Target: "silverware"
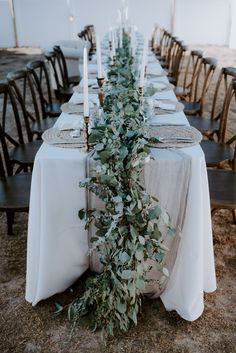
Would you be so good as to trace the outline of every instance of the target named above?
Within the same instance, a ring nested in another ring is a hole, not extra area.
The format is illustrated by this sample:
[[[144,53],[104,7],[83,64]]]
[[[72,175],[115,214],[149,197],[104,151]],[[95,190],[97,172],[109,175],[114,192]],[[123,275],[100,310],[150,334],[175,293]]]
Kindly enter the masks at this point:
[[[175,142],[187,142],[185,143],[190,142],[188,143],[193,142],[192,138],[188,137],[159,137],[157,138],[159,142],[164,143],[173,142],[177,141]]]
[[[74,141],[67,142],[69,141],[62,141],[64,142],[60,141],[61,142],[57,141],[59,142],[50,142],[50,145],[58,145],[62,144],[64,145],[68,145],[72,144],[73,146],[73,144],[84,145],[85,143],[86,142]]]
[[[160,126],[158,127],[165,126],[174,126],[172,127],[177,126],[189,126],[185,124],[178,124],[164,123],[152,123],[148,125],[151,126]]]

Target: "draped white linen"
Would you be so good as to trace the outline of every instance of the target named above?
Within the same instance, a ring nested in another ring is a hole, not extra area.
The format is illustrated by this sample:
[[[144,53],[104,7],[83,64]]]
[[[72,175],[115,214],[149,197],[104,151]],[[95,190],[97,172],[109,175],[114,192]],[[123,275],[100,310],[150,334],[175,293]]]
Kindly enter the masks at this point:
[[[87,155],[77,149],[64,149],[43,144],[37,154],[34,167],[32,181],[29,218],[27,258],[26,300],[35,305],[40,301],[66,289],[89,267],[88,248],[88,235],[84,228],[84,224],[78,218],[78,210],[86,206],[86,190],[79,188],[78,183],[86,177],[86,161]],[[213,292],[216,288],[216,284],[213,249],[209,195],[205,161],[203,152],[199,145],[178,150],[152,149],[152,155],[156,159],[145,168],[145,180],[148,190],[159,199],[161,204],[173,218],[173,222],[182,228],[181,238],[176,260],[167,286],[161,297],[163,303],[167,310],[176,310],[180,316],[187,320],[195,320],[202,314],[204,307],[203,296],[204,292]],[[169,115],[156,117],[156,121],[160,122],[189,125],[183,111]],[[160,98],[176,100],[173,91],[160,93]],[[58,121],[62,121],[67,118],[67,114],[62,113]],[[76,101],[76,92],[70,101]],[[186,169],[188,174],[188,178],[182,174]],[[156,66],[159,71],[161,66],[156,62]],[[181,202],[186,206],[180,210]],[[188,182],[187,189],[182,181]],[[165,76],[162,82],[168,82]],[[180,164],[185,163],[184,170]]]

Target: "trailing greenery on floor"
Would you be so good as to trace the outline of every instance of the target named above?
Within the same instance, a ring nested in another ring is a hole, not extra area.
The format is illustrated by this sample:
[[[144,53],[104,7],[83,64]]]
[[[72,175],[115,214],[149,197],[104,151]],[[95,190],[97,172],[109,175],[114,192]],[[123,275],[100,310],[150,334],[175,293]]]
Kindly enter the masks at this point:
[[[94,329],[100,329],[107,335],[113,335],[116,330],[127,331],[132,324],[137,324],[137,319],[141,304],[142,292],[147,284],[146,275],[151,268],[146,259],[152,259],[159,264],[160,268],[164,275],[169,275],[164,266],[164,258],[167,250],[163,243],[163,237],[168,233],[173,235],[174,231],[168,226],[169,218],[161,209],[157,201],[146,192],[143,182],[143,166],[150,161],[150,151],[147,145],[148,136],[143,117],[141,99],[136,87],[134,63],[130,53],[129,35],[124,35],[122,49],[118,49],[115,64],[110,66],[108,81],[104,90],[105,98],[103,110],[103,123],[92,129],[89,139],[90,144],[94,144],[96,164],[93,176],[81,182],[80,186],[95,194],[105,206],[101,209],[80,210],[79,217],[86,222],[86,230],[93,223],[97,230],[91,241],[91,252],[96,252],[103,268],[102,272],[94,275],[87,280],[84,294],[73,302],[69,308],[69,317],[74,326],[82,316],[92,312]]]

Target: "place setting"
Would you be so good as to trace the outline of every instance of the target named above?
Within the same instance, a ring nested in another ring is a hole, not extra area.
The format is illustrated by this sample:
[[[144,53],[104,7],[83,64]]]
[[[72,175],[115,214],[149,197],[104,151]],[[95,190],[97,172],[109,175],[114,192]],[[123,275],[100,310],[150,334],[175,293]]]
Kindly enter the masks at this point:
[[[86,148],[86,138],[82,136],[81,135],[81,129],[68,129],[52,128],[45,131],[42,136],[43,141],[48,144],[55,147],[66,148]]]
[[[172,100],[168,99],[156,99],[152,97],[146,97],[144,101],[144,107],[145,115],[148,119],[153,121],[160,116],[166,116],[167,120],[171,115],[182,112],[184,108],[183,104],[177,101]]]
[[[168,72],[160,66],[156,64],[152,63],[148,63],[147,66],[147,79],[154,79],[160,77],[166,77],[168,74]]]
[[[84,105],[83,98],[74,102],[69,102],[62,104],[61,109],[61,110],[63,113],[72,114],[79,114],[83,113],[83,103]],[[97,108],[99,104],[98,98],[96,97],[95,99],[91,97],[89,97],[89,108],[92,110]]]
[[[89,93],[98,93],[99,85],[98,87],[97,79],[93,78],[94,79],[89,78],[91,79],[88,79],[88,83]],[[74,86],[73,89],[74,92],[79,93],[83,92],[83,79],[78,86]]]
[[[202,139],[202,134],[195,128],[190,126],[178,125],[174,125],[168,124],[166,125],[150,125],[147,129],[148,133],[150,134],[150,138],[148,144],[150,147],[161,148],[182,148],[191,147],[196,145],[200,143]]]
[[[168,82],[154,81],[156,82],[147,82],[144,89],[144,95],[146,96],[150,96],[154,97],[154,99],[159,95],[157,94],[164,92],[173,91],[174,86]]]

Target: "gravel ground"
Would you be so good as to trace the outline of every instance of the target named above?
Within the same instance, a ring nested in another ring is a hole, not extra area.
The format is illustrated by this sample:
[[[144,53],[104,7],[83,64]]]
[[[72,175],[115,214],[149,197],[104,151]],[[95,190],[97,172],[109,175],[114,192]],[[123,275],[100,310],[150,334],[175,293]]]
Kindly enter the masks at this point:
[[[144,299],[142,312],[139,318],[138,326],[133,328],[126,334],[116,336],[104,347],[99,333],[91,333],[86,322],[77,327],[74,337],[69,341],[70,326],[65,315],[53,316],[56,301],[63,304],[70,302],[81,285],[83,278],[70,289],[66,291],[40,303],[34,308],[24,300],[25,288],[26,254],[27,224],[28,218],[26,214],[16,215],[15,236],[9,237],[6,233],[6,219],[5,214],[0,214],[0,353],[120,353],[211,353],[231,353],[236,352],[235,326],[235,318],[236,314],[235,305],[236,298],[234,288],[234,282],[236,259],[236,226],[232,222],[231,212],[221,211],[214,216],[213,223],[214,245],[218,288],[215,293],[205,295],[205,309],[203,315],[197,320],[191,323],[183,320],[174,312],[166,312],[160,299],[154,300]],[[40,51],[28,48],[27,49],[0,51],[0,79],[4,79],[8,71],[22,68],[29,61],[40,56]],[[202,47],[207,56],[213,56],[218,58],[220,66],[236,66],[236,51],[216,46]],[[235,131],[235,116],[230,122],[230,129]],[[207,108],[209,111],[210,105],[208,100]],[[210,98],[213,92],[208,92]]]

